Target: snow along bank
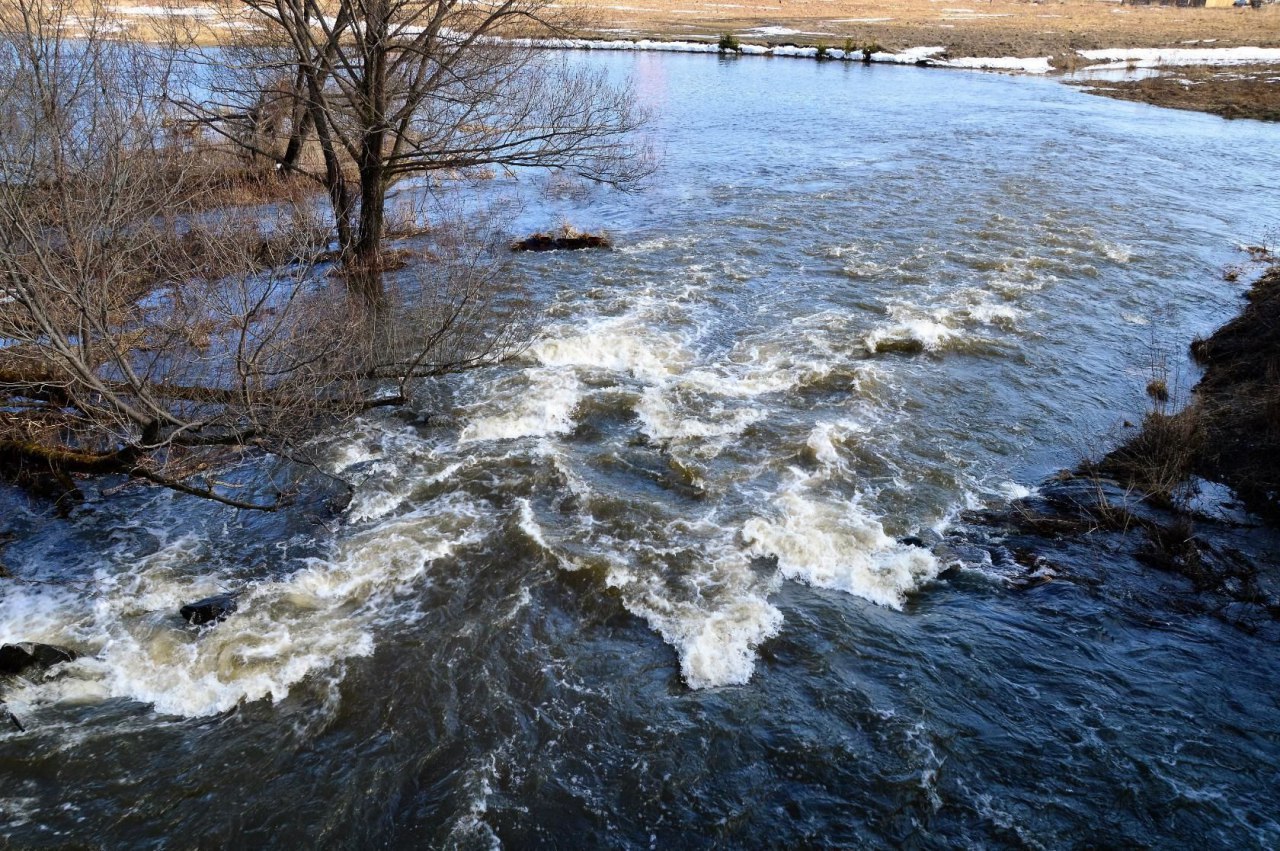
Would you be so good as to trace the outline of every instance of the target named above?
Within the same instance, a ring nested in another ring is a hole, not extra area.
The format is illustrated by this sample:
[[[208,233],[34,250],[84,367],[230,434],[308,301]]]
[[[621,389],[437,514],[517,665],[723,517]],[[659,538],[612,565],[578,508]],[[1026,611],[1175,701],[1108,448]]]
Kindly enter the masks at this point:
[[[967,57],[947,60],[938,56],[945,51],[945,46],[912,48],[896,53],[881,51],[870,54],[868,61],[881,64],[920,65],[986,70],[1013,71],[1042,74],[1052,71],[1048,57],[1019,58],[1015,57]],[[517,44],[551,49],[606,50],[718,54],[722,52],[716,43],[687,41],[564,39],[518,39]],[[769,46],[743,43],[738,49],[738,54],[781,57],[820,58],[819,47],[787,45]],[[849,52],[835,48],[826,48],[821,54],[821,58],[840,61],[863,61],[865,55],[859,50]]]
[[[1116,63],[1112,66],[1095,66],[1102,70],[1126,67],[1130,64],[1141,68],[1280,63],[1280,48],[1240,47],[1219,48],[1115,48],[1079,51],[1079,55],[1089,60]]]
[[[1046,74],[1054,71],[1050,57],[945,57],[945,46],[914,47],[898,52],[878,51],[865,57],[861,50],[848,52],[837,48],[820,49],[815,46],[778,45],[772,46],[742,43],[736,51],[741,55],[807,58],[843,61],[868,61],[872,63]],[[1280,63],[1280,48],[1240,47],[1218,48],[1113,48],[1077,51],[1078,55],[1088,60],[1113,64],[1092,66],[1099,71],[1133,66],[1142,68]],[[643,51],[718,54],[722,52],[717,43],[693,41],[562,39],[520,39],[519,44],[554,49]]]

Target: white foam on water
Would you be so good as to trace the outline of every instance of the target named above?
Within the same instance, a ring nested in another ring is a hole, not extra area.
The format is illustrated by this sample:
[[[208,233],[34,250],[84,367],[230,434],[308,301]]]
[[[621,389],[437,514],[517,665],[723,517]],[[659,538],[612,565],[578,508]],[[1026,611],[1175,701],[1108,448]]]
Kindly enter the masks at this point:
[[[805,445],[816,461],[823,466],[842,470],[844,464],[837,445],[847,442],[856,435],[866,434],[869,429],[865,424],[849,421],[831,422],[823,421],[815,424],[806,439]]]
[[[377,470],[356,488],[347,511],[347,519],[352,522],[361,522],[379,519],[388,515],[404,504],[413,492],[423,487],[442,483],[452,479],[463,466],[462,462],[449,463],[435,472],[427,474],[420,469],[409,464],[410,459],[400,458],[397,463],[385,465],[390,469]]]
[[[900,609],[907,595],[935,577],[941,568],[933,554],[918,547],[901,545],[885,533],[881,522],[860,509],[856,502],[832,503],[814,493],[815,478],[797,472],[772,501],[772,516],[751,518],[744,526],[741,533],[751,555],[776,558],[782,577],[818,587],[843,591],[885,606]]]
[[[736,539],[735,530],[718,523],[714,509],[702,517],[672,519],[667,528],[624,540],[600,533],[592,516],[581,517],[582,526],[569,534],[571,538],[590,541],[589,557],[557,556],[560,568],[571,573],[588,567],[604,571],[603,584],[617,594],[625,610],[643,619],[676,653],[684,682],[693,689],[745,684],[752,678],[758,645],[778,633],[783,615],[766,599],[770,584],[760,581]],[[537,522],[531,505],[523,500],[520,509],[520,525],[532,539],[555,547],[557,533],[550,535]],[[586,498],[591,491],[580,482],[573,486],[574,492]],[[679,582],[671,583],[671,571],[679,571]]]
[[[29,823],[39,809],[40,799],[32,797],[0,797],[0,822],[12,828],[19,827]]]
[[[567,433],[574,428],[573,413],[583,394],[582,385],[571,371],[560,369],[532,369],[524,370],[523,376],[528,381],[527,388],[514,399],[502,399],[509,411],[476,417],[463,428],[459,438],[460,444],[478,441],[507,440]]]
[[[50,644],[66,643],[67,611],[76,601],[79,595],[71,589],[53,586],[17,584],[6,582],[5,594],[0,595],[0,645],[31,641]]]
[[[673,402],[672,395],[662,387],[649,387],[644,390],[635,406],[635,410],[645,434],[655,440],[726,437],[739,434],[749,426],[765,417],[765,411],[755,408],[744,408],[730,410],[719,404],[709,404],[700,417],[692,414]]]
[[[681,236],[662,235],[642,240],[632,244],[620,246],[615,249],[617,253],[633,255],[646,254],[669,249],[689,249],[697,246],[697,238],[691,235]]]
[[[1027,498],[1038,492],[1033,489],[1012,481],[1006,481],[997,484],[997,492],[1010,501]]]
[[[708,594],[699,594],[697,600],[673,600],[655,577],[642,578],[630,569],[618,568],[611,573],[608,584],[622,590],[624,607],[647,622],[677,653],[682,678],[690,688],[697,689],[746,684],[752,678],[758,646],[778,633],[784,620],[780,611],[752,588],[751,574],[740,553],[733,553],[711,561],[706,567],[706,576],[695,578],[695,584],[708,586]]]
[[[923,317],[900,318],[891,324],[874,329],[863,339],[868,351],[874,353],[890,344],[915,343],[928,352],[937,352],[948,342],[960,336],[959,332],[934,319]]]
[[[834,353],[828,344],[827,333],[797,325],[765,340],[737,345],[725,362],[688,371],[681,379],[682,384],[725,397],[745,399],[768,394],[787,392],[825,379],[842,366],[851,373],[850,382],[855,385],[863,367],[850,365],[847,357]]]
[[[588,325],[585,331],[545,337],[530,348],[529,355],[543,366],[605,369],[649,382],[663,381],[682,370],[692,359],[680,340],[671,335],[656,332],[647,327],[644,316],[629,315],[621,317],[598,320]]]
[[[335,474],[339,474],[353,467],[382,457],[382,447],[365,440],[353,440],[342,443],[334,449],[334,456],[329,465]]]
[[[831,423],[820,423],[812,429],[806,441],[806,445],[818,462],[826,465],[835,466],[840,463],[840,458],[833,441],[833,432],[835,425]]]
[[[965,314],[972,320],[989,325],[993,325],[1004,328],[1011,328],[1023,313],[1013,305],[985,301],[971,306],[964,309]]]
[[[242,588],[238,611],[224,622],[204,630],[186,626],[176,618],[180,605],[220,589],[204,562],[210,556],[195,538],[181,537],[145,558],[98,569],[89,595],[21,586],[0,600],[0,635],[16,640],[42,640],[71,647],[82,656],[61,668],[64,675],[25,684],[11,696],[26,706],[70,700],[127,698],[152,705],[158,713],[192,717],[221,713],[245,701],[282,700],[300,680],[350,657],[369,655],[374,647],[374,627],[393,613],[399,594],[426,581],[433,564],[464,546],[481,540],[493,528],[485,511],[461,495],[447,495],[418,508],[415,512],[341,541],[331,559],[313,559],[291,575]]]
[[[484,847],[494,851],[501,851],[502,843],[496,832],[484,819],[488,811],[488,799],[493,793],[493,785],[497,777],[497,758],[491,752],[478,767],[466,771],[461,780],[471,797],[470,804],[459,816],[450,830],[450,844],[466,847]]]
[[[736,600],[732,605],[697,618],[681,620],[676,628],[659,628],[664,637],[678,649],[682,677],[691,688],[698,689],[747,683],[753,674],[757,647],[780,630],[783,619],[780,611],[759,596]]]
[[[1126,246],[1116,243],[1104,241],[1101,244],[1104,256],[1111,261],[1122,264],[1129,263],[1133,256],[1133,250]]]
[[[531,502],[525,498],[521,498],[517,501],[519,506],[519,518],[518,525],[521,530],[542,549],[552,551],[545,538],[543,530],[538,523],[534,514]]]

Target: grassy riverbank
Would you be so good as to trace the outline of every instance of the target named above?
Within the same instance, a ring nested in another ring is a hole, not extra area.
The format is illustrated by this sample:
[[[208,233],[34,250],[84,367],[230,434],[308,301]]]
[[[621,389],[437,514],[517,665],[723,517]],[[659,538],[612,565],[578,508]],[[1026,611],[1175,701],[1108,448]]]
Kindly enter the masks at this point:
[[[602,5],[576,0],[567,11],[577,19],[576,34],[590,39],[716,42],[726,33],[742,43],[761,46],[792,45],[900,53],[914,48],[937,47],[936,60],[976,58],[1036,58],[1039,66],[994,62],[980,66],[1006,70],[1070,71],[1095,63],[1080,52],[1107,49],[1280,48],[1280,2],[1258,9],[1188,8],[1154,5],[1131,6],[1109,0],[1060,0],[1056,3],[1001,0],[943,5],[943,0],[823,0],[819,2],[732,3],[707,0],[648,0],[642,5]],[[1162,106],[1203,111],[1228,117],[1273,120],[1280,114],[1280,67],[1258,65],[1247,68],[1191,67],[1148,79],[1084,83],[1092,93]],[[221,7],[199,0],[160,6],[130,1],[108,7],[120,30],[146,40],[186,40],[216,45],[247,24],[235,6]]]
[[[1254,282],[1242,312],[1208,338],[1195,340],[1190,349],[1205,371],[1186,405],[1177,409],[1162,392],[1151,393],[1158,399],[1136,433],[1104,457],[1045,480],[1032,494],[996,511],[970,512],[942,549],[972,560],[976,553],[1007,573],[1013,588],[1033,589],[1058,579],[1099,588],[1105,586],[1138,612],[1209,613],[1249,632],[1280,638],[1280,575],[1275,568],[1280,539],[1280,336],[1280,264],[1274,264]]]
[[[723,33],[731,33],[745,43],[841,46],[848,38],[858,45],[875,43],[892,52],[923,46],[940,46],[953,57],[1052,56],[1059,70],[1082,64],[1076,51],[1092,49],[1195,46],[1206,47],[1280,47],[1280,3],[1257,10],[1188,8],[1155,5],[1129,6],[1107,0],[1061,0],[1052,4],[1019,0],[989,0],[945,3],[941,0],[813,0],[742,3],[705,0],[649,0],[637,5],[606,5],[579,0],[564,5],[581,23],[577,34],[602,39],[635,38],[714,41]],[[130,1],[109,7],[131,30],[155,37],[157,18],[171,11],[204,32],[200,40],[215,39],[234,25],[236,7],[221,7],[199,0],[163,5]]]
[[[1107,81],[1090,81],[1079,83],[1095,94],[1171,108],[1208,112],[1229,119],[1244,118],[1268,121],[1280,121],[1280,68],[1272,66],[1245,66],[1222,68],[1203,67],[1181,68],[1161,75],[1139,80]]]
[[[1140,433],[1106,458],[1100,468],[1141,489],[1171,495],[1190,475],[1228,484],[1255,514],[1280,522],[1280,337],[1274,331],[1280,323],[1280,265],[1272,265],[1252,286],[1242,313],[1208,338],[1192,343],[1192,354],[1205,370],[1187,406],[1174,414],[1154,412],[1146,418]]]
[[[1274,4],[1259,10],[1130,6],[1098,0],[1064,0],[1052,3],[1035,3],[1022,0],[984,0],[980,2],[945,2],[930,0],[842,0],[735,3],[704,0],[649,0],[632,5],[604,6],[584,4],[593,10],[598,34],[612,38],[635,36],[674,38],[709,37],[729,31],[744,40],[839,45],[848,37],[858,42],[874,41],[893,51],[930,44],[943,46],[953,56],[1065,56],[1079,50],[1112,47],[1166,47],[1196,43],[1202,46],[1280,46],[1280,7]]]

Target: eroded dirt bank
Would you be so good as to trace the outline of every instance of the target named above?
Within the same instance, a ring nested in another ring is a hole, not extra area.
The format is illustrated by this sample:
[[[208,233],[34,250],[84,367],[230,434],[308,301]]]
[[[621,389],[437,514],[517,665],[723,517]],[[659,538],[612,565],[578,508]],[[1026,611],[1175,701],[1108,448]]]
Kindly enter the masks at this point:
[[[1239,67],[1200,67],[1182,68],[1144,79],[1115,81],[1092,81],[1081,83],[1093,93],[1119,99],[1146,103],[1164,107],[1206,112],[1230,119],[1244,118],[1268,121],[1280,121],[1280,67],[1258,65]]]

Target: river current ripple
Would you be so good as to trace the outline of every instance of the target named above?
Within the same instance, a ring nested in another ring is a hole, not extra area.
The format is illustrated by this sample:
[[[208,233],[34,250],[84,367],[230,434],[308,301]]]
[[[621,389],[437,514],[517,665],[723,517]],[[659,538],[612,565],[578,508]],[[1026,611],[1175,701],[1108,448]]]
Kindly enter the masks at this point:
[[[1100,588],[1059,581],[1019,593],[996,570],[898,539],[936,540],[963,508],[1001,505],[1141,418],[1152,359],[1168,352],[1177,379],[1194,379],[1180,351],[1234,312],[1239,292],[1218,271],[1280,218],[1275,128],[1094,98],[1051,81],[909,68],[644,54],[584,58],[628,76],[653,113],[662,170],[638,196],[525,182],[517,233],[571,221],[611,232],[617,251],[520,257],[548,317],[535,341],[517,361],[425,387],[414,411],[376,415],[330,442],[327,465],[360,483],[350,508],[335,521],[314,505],[280,517],[247,517],[154,491],[127,492],[58,523],[6,493],[6,522],[22,535],[5,556],[18,578],[0,594],[0,641],[36,640],[72,646],[83,655],[46,681],[9,683],[3,698],[29,729],[0,732],[0,833],[15,847],[209,845],[299,847],[1079,846],[1273,847],[1280,842],[1276,805],[1280,672],[1273,647],[1206,616],[1134,611]],[[223,588],[244,588],[240,613],[214,629],[196,632],[175,617],[181,603]]]

